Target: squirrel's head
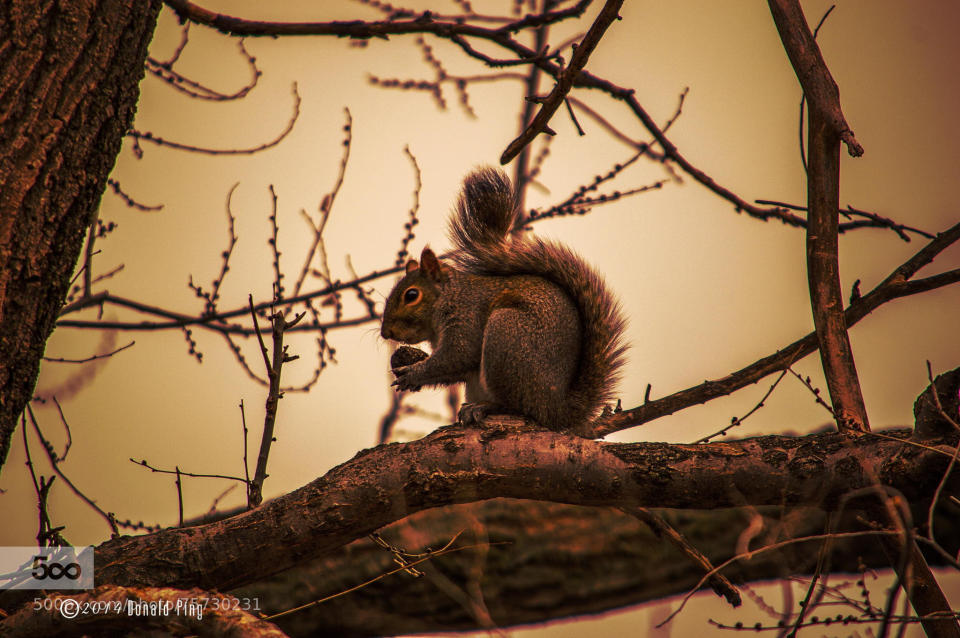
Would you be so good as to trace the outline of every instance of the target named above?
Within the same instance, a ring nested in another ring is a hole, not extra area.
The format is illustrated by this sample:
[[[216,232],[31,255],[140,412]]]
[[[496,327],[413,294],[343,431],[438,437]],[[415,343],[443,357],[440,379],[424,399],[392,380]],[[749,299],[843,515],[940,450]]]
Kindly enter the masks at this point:
[[[435,340],[435,331],[433,325],[433,311],[440,292],[440,287],[449,278],[448,267],[441,264],[430,248],[423,248],[419,262],[411,258],[406,265],[406,274],[395,286],[388,297],[383,314],[381,329],[381,337],[409,344]]]

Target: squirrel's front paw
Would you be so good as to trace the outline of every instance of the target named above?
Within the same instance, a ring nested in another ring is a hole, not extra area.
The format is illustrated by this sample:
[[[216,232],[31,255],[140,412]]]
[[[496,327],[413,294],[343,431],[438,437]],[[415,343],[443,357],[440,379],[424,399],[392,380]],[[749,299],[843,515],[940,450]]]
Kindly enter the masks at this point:
[[[395,368],[391,371],[395,374],[396,378],[391,385],[395,386],[398,391],[409,391],[416,392],[422,389],[422,385],[415,382],[415,365],[402,366],[404,367]]]
[[[408,346],[401,346],[393,354],[390,361],[392,371],[395,375],[396,379],[392,384],[399,391],[407,390],[412,391],[420,391],[422,384],[413,383],[415,364],[429,357],[428,354],[418,349]]]

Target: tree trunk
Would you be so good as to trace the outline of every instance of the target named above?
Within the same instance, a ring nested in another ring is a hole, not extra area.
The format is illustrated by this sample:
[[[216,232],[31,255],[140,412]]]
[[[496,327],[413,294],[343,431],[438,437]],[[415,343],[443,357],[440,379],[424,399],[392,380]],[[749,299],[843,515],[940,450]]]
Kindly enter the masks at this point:
[[[147,50],[161,4],[158,0],[69,0],[14,0],[0,4],[0,467],[5,461],[17,420],[33,393],[45,344],[52,331],[84,241],[85,231],[93,221],[109,174],[136,109]]]

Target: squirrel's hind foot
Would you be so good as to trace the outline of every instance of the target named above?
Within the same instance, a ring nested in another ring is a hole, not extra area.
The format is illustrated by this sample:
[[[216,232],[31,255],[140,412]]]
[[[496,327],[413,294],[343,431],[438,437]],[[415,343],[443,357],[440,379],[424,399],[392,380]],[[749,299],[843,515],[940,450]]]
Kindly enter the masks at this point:
[[[503,408],[495,403],[480,401],[481,402],[465,403],[461,406],[458,415],[458,422],[464,425],[480,424],[488,415],[493,414],[503,413]]]

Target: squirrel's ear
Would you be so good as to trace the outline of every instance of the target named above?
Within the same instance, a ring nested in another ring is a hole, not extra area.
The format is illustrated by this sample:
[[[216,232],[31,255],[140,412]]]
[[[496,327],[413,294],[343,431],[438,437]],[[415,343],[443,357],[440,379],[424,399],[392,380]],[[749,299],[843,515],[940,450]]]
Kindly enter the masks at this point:
[[[424,248],[421,254],[420,265],[425,275],[435,281],[443,281],[445,278],[445,274],[439,261],[430,248]]]
[[[420,267],[416,259],[410,259],[407,263],[405,269],[406,274],[408,274],[415,270],[416,270]]]

